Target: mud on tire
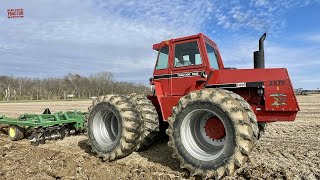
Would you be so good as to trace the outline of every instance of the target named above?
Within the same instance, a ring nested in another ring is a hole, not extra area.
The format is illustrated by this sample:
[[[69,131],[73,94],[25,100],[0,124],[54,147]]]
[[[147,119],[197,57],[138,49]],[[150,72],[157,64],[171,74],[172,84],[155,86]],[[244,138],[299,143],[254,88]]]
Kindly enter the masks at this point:
[[[257,120],[256,116],[249,103],[241,96],[237,94],[230,91],[225,90],[221,90],[228,93],[234,98],[238,101],[239,101],[241,105],[245,110],[247,113],[249,117],[250,121],[253,131],[254,139],[253,138],[255,144],[256,142],[256,141],[260,139],[260,129]]]
[[[129,98],[131,101],[136,107],[140,117],[142,121],[142,124],[141,129],[142,133],[140,138],[140,142],[138,144],[136,148],[137,151],[141,151],[146,149],[152,145],[154,137],[158,134],[159,130],[159,120],[157,112],[151,101],[145,96],[143,95],[139,95],[134,93],[129,96]]]
[[[215,178],[220,179],[226,175],[230,175],[247,161],[249,155],[254,145],[255,137],[249,116],[246,110],[238,100],[232,96],[232,92],[219,89],[205,89],[192,92],[180,99],[178,104],[173,109],[172,116],[168,118],[169,126],[166,132],[169,136],[169,140],[168,145],[173,149],[173,157],[180,161],[180,167],[188,169],[192,176],[198,175],[204,178]],[[218,118],[223,124],[225,131],[225,137],[224,142],[219,140],[208,141],[200,128],[204,128],[201,123],[206,116],[212,116]]]
[[[89,143],[93,149],[91,151],[97,154],[101,158],[105,161],[110,161],[121,158],[128,155],[134,151],[139,141],[141,133],[140,131],[141,127],[141,123],[136,110],[134,106],[126,97],[119,95],[105,95],[107,96],[102,96],[92,102],[94,103],[89,108],[89,115],[87,125],[87,131],[89,139]]]

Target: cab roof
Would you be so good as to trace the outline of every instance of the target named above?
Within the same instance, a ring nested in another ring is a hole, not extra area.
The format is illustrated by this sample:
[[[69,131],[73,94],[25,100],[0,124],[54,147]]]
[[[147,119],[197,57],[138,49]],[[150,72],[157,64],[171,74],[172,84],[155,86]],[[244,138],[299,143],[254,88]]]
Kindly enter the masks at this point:
[[[198,33],[200,34],[193,35],[177,38],[175,38],[163,41],[159,43],[155,44],[153,44],[153,49],[159,51],[160,47],[164,45],[165,44],[170,44],[174,42],[178,42],[180,41],[192,39],[203,38],[211,44],[216,47],[217,47],[217,44],[212,41],[212,40],[202,33]]]

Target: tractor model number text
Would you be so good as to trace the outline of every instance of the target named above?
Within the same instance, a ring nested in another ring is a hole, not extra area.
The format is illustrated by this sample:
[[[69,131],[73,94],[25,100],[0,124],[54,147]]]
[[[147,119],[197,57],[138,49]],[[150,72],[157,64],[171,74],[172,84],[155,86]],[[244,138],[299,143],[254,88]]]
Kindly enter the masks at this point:
[[[269,86],[280,86],[285,85],[285,81],[283,80],[277,80],[275,81],[270,81]]]

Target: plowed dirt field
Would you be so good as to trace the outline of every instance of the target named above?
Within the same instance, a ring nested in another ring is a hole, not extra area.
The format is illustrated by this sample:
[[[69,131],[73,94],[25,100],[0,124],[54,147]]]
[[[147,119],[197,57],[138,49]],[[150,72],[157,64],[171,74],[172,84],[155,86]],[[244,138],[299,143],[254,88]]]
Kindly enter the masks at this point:
[[[0,179],[94,179],[182,179],[186,178],[194,179],[193,177],[189,177],[187,172],[179,168],[179,162],[171,157],[171,153],[166,143],[167,139],[163,139],[158,141],[149,149],[143,152],[136,152],[122,159],[110,163],[102,161],[89,153],[91,148],[87,145],[87,139],[85,135],[64,138],[64,140],[52,141],[40,146],[34,147],[30,145],[29,141],[25,139],[17,142],[10,141],[4,131],[0,136]],[[234,176],[224,178],[228,179],[320,179],[320,95],[310,95],[306,96],[298,96],[299,103],[301,110],[298,115],[296,121],[292,122],[274,123],[268,125],[266,133],[256,146],[250,156],[250,160],[244,167],[240,168]],[[91,103],[90,101],[70,101],[68,102],[43,102],[21,103],[0,103],[0,114],[10,116],[16,116],[28,112],[40,113],[47,107],[54,111],[79,109],[85,111]]]

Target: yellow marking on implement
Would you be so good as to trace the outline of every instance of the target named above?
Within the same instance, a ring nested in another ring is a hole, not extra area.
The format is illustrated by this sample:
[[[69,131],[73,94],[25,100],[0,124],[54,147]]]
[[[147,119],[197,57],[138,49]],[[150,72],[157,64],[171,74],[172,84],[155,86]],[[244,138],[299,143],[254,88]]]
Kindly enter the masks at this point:
[[[9,135],[10,137],[14,137],[15,135],[15,129],[12,127],[10,127],[9,131]]]

